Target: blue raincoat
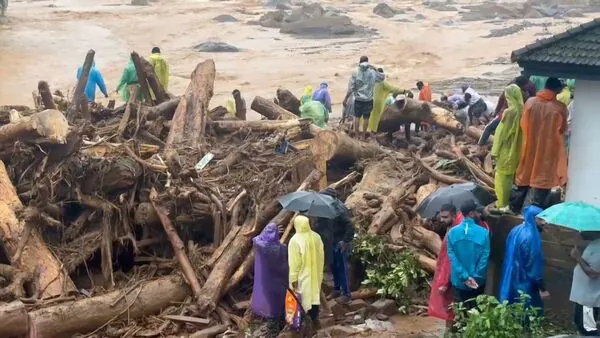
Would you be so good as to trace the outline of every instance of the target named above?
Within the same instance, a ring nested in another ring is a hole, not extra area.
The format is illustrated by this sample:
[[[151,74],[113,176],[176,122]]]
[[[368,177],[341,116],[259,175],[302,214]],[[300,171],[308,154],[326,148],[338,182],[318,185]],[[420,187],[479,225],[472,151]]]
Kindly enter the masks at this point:
[[[470,276],[481,286],[485,285],[490,251],[490,235],[488,230],[476,224],[474,220],[470,218],[465,218],[461,223],[450,230],[447,237],[448,243],[448,255],[451,266],[451,271],[450,282],[456,289],[466,290],[470,288],[464,284]]]
[[[536,226],[536,216],[544,210],[535,206],[529,206],[524,213],[525,222],[513,228],[507,237],[505,257],[502,270],[502,278],[500,287],[499,300],[511,303],[518,302],[520,291],[531,296],[530,305],[534,307],[542,308],[543,304],[539,292],[539,287],[543,282],[544,260],[540,233]]]
[[[104,95],[108,97],[106,86],[103,78],[99,70],[95,66],[95,64],[93,64],[90,70],[87,83],[85,89],[85,94],[88,102],[95,102],[96,85]],[[77,71],[77,80],[81,77],[83,69],[80,66]]]

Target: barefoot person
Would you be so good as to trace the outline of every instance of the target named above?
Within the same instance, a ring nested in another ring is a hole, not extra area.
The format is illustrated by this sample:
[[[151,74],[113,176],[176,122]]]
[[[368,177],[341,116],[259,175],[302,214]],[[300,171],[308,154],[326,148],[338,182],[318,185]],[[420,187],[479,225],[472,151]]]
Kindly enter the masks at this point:
[[[362,133],[366,135],[370,114],[373,109],[374,85],[385,80],[385,75],[379,72],[372,66],[369,63],[368,57],[364,56],[360,58],[357,72],[353,74],[349,82],[348,90],[343,102],[344,107],[347,105],[349,97],[353,94],[354,98],[354,112],[355,116],[354,125],[354,132],[358,135],[360,132],[360,119],[363,118]]]

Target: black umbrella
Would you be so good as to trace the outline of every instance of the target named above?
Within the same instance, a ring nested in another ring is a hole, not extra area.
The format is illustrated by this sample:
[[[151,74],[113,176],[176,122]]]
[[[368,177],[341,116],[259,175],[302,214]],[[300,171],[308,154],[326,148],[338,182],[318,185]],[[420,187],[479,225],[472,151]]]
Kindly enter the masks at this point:
[[[473,200],[484,206],[496,201],[493,195],[480,186],[471,182],[467,182],[467,183],[455,184],[439,189],[430,195],[418,206],[417,211],[423,218],[430,218],[436,215],[444,204],[453,204],[457,209],[460,208],[463,203],[469,200]]]

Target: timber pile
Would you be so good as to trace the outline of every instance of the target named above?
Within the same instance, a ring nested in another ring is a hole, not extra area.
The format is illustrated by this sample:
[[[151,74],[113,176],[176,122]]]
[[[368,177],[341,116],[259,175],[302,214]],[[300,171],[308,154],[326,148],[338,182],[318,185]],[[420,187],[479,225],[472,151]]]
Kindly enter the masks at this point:
[[[244,316],[250,299],[248,279],[251,275],[254,258],[250,240],[271,221],[281,226],[284,241],[292,237],[291,212],[282,210],[276,199],[295,190],[323,189],[328,183],[343,195],[358,224],[365,224],[369,233],[389,234],[394,244],[413,248],[424,268],[431,271],[441,242],[415,214],[414,209],[419,200],[440,186],[472,179],[492,189],[487,152],[473,145],[473,141],[445,118],[445,128],[419,134],[406,141],[382,147],[375,140],[360,142],[339,131],[322,130],[285,109],[295,101],[290,91],[278,90],[280,106],[257,96],[250,106],[267,119],[259,121],[245,121],[245,109],[234,118],[223,119],[208,107],[214,90],[215,66],[211,59],[200,63],[192,73],[189,87],[181,97],[168,98],[144,59],[132,52],[140,79],[145,79],[139,87],[131,87],[131,100],[121,107],[89,106],[78,89],[70,102],[60,95],[52,95],[49,83],[40,81],[34,107],[0,107],[0,239],[4,255],[0,254],[0,323],[0,336],[64,337],[79,334],[108,337],[156,337],[174,334],[201,337],[244,331],[248,324]],[[94,61],[92,50],[86,57],[86,66]],[[137,102],[136,90],[141,90],[143,102]],[[199,161],[206,156],[213,158],[208,165]],[[242,101],[239,91],[234,92],[236,102]],[[83,66],[84,80],[89,67]]]

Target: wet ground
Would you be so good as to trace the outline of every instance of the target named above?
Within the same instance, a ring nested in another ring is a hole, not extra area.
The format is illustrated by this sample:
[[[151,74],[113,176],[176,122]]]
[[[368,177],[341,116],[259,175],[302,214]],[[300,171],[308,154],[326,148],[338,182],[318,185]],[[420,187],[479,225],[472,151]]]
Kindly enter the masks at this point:
[[[256,0],[231,1],[179,0],[150,2],[151,6],[131,6],[127,0],[56,0],[52,1],[10,1],[8,23],[0,26],[0,104],[31,104],[31,92],[42,79],[48,81],[53,89],[68,91],[74,86],[76,69],[82,63],[88,48],[96,49],[96,65],[102,71],[113,98],[118,98],[114,91],[131,50],[147,56],[153,46],[160,46],[171,65],[171,93],[183,93],[195,64],[206,58],[215,58],[218,73],[212,106],[223,104],[234,88],[240,89],[248,102],[256,95],[272,97],[277,87],[287,87],[299,95],[306,84],[317,87],[321,80],[329,81],[336,114],[340,111],[348,80],[360,55],[370,55],[372,63],[384,68],[391,82],[410,89],[418,79],[436,84],[433,89],[436,94],[461,84],[459,78],[478,79],[476,83],[485,94],[494,95],[518,70],[515,66],[496,60],[509,58],[510,52],[545,35],[558,32],[587,20],[583,18],[526,19],[530,24],[509,35],[485,38],[491,31],[519,25],[525,20],[513,19],[478,21],[462,21],[460,14],[470,1],[458,1],[450,7],[426,6],[415,0],[390,2],[400,14],[390,18],[383,18],[372,13],[379,1],[333,0],[320,2],[324,7],[348,16],[354,24],[364,27],[369,33],[332,39],[300,38],[254,24],[265,12],[275,10]],[[241,49],[236,53],[200,53],[192,47],[207,41],[224,42]],[[217,22],[212,19],[226,13],[238,20],[234,22]]]

